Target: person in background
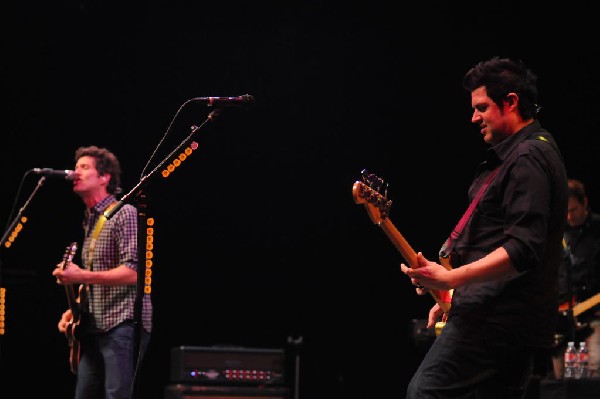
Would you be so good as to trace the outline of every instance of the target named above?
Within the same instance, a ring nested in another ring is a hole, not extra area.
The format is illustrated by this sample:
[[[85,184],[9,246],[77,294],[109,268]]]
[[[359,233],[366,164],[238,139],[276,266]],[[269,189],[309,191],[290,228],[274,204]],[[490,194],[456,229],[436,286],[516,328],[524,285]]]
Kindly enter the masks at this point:
[[[563,315],[558,324],[555,343],[556,348],[552,355],[552,365],[555,378],[561,378],[564,374],[564,360],[563,356],[567,341],[587,341],[589,353],[589,377],[600,377],[598,368],[600,361],[600,312],[596,305],[600,303],[600,215],[592,212],[584,184],[578,179],[568,179],[568,212],[567,217],[568,225],[564,235],[564,252],[563,261],[559,270],[559,310]],[[573,313],[572,305],[589,303],[590,308],[578,314]]]
[[[75,153],[75,172],[77,176],[73,182],[73,192],[82,198],[85,208],[83,224],[84,235],[81,256],[83,266],[70,262],[60,262],[52,273],[59,284],[80,285],[79,308],[82,316],[74,319],[71,307],[64,312],[58,324],[58,330],[75,338],[80,355],[73,365],[76,375],[75,399],[128,399],[132,397],[136,362],[140,362],[149,342],[152,326],[152,307],[150,294],[144,293],[142,307],[142,326],[139,338],[139,352],[135,351],[135,330],[134,305],[136,297],[138,272],[137,211],[134,205],[124,203],[109,219],[104,215],[118,203],[115,194],[120,184],[120,164],[116,156],[106,148],[90,146],[78,148]]]
[[[450,309],[446,313],[437,302],[429,312],[428,326],[432,328],[440,317],[446,323],[425,355],[407,387],[406,399],[445,398],[524,398],[532,376],[534,362],[540,351],[546,351],[552,346],[557,314],[558,291],[557,278],[567,217],[567,176],[562,156],[552,135],[543,128],[537,117],[537,76],[520,60],[494,57],[477,64],[466,73],[462,82],[470,96],[472,110],[471,122],[475,124],[488,147],[468,192],[468,200],[472,202],[483,187],[484,191],[461,234],[443,245],[440,256],[450,256],[453,261],[451,270],[417,253],[418,267],[411,268],[401,263],[401,269],[416,287],[417,294],[424,295],[430,290],[453,290]]]

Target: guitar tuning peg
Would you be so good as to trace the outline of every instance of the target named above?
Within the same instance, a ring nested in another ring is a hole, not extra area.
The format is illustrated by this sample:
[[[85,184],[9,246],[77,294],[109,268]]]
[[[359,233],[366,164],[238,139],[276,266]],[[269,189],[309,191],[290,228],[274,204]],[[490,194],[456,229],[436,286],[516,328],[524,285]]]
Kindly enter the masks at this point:
[[[363,182],[368,184],[369,182],[368,177],[369,175],[367,169],[363,169],[361,172],[361,177]]]
[[[386,184],[383,179],[374,174],[367,171],[367,169],[363,169],[361,172],[361,176],[364,183],[368,185],[370,187],[378,191]]]
[[[368,178],[370,183],[370,186],[379,192],[383,184],[383,180],[377,176],[373,174],[370,174]]]

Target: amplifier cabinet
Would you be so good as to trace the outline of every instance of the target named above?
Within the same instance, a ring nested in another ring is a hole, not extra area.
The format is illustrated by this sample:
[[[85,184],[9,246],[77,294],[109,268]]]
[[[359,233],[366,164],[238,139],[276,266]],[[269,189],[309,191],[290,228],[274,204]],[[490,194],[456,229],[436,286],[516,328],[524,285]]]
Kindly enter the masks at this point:
[[[192,399],[196,398],[211,399],[288,399],[288,390],[284,387],[251,387],[229,386],[216,386],[176,384],[172,384],[165,387],[165,399]]]
[[[540,381],[540,399],[596,399],[600,398],[600,379],[596,378],[583,378],[581,379],[544,379]]]
[[[195,383],[207,385],[248,385],[252,386],[261,385],[283,385],[285,377],[284,369],[285,359],[283,349],[213,346],[209,347],[193,346],[179,346],[171,349],[171,367],[170,382],[175,383]]]

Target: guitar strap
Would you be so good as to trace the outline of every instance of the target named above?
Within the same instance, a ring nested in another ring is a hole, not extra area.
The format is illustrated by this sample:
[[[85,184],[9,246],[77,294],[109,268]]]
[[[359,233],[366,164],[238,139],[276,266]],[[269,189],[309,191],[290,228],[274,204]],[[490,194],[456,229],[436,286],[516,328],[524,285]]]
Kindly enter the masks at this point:
[[[489,175],[486,180],[479,190],[476,196],[471,202],[469,206],[448,238],[443,245],[440,251],[440,257],[448,258],[453,250],[454,242],[460,235],[468,222],[479,201],[498,172],[500,168],[498,165]]]
[[[116,201],[111,203],[99,217],[95,224],[92,236],[88,250],[88,257],[86,267],[87,270],[92,270],[93,255],[95,248],[97,240],[105,222],[108,220],[106,216],[110,211],[117,203]],[[86,294],[84,299],[87,300],[90,294],[90,289],[89,285],[85,285],[85,292]],[[83,307],[83,302],[81,303],[82,307]]]
[[[115,202],[111,203],[100,216],[95,225],[94,228],[88,251],[88,261],[86,267],[90,271],[92,266],[93,253],[95,249],[96,242],[102,228],[107,219],[106,215],[110,212],[110,210],[117,204],[116,200]]]
[[[500,165],[490,173],[474,199],[473,199],[468,208],[452,232],[450,236],[443,245],[440,251],[440,257],[447,258],[451,257],[452,249],[453,251],[454,242],[460,235],[468,222],[477,204],[485,192],[500,168]],[[529,139],[535,139],[549,143],[558,151],[554,142],[542,134],[539,134]]]

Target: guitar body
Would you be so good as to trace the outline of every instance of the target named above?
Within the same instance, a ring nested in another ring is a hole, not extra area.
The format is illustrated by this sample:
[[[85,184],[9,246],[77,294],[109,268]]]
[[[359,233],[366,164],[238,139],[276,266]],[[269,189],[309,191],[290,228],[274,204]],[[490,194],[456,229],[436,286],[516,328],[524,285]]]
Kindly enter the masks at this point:
[[[371,220],[383,230],[411,268],[419,268],[416,253],[389,219],[389,213],[391,206],[391,201],[387,199],[386,194],[381,194],[380,190],[383,185],[383,180],[373,175],[367,175],[363,170],[363,181],[356,181],[353,186],[353,195],[355,203],[364,205]],[[430,289],[429,292],[433,297],[438,305],[447,313],[450,309],[453,290],[438,290]],[[451,270],[451,257],[439,257],[440,264],[448,270]]]
[[[575,303],[575,299],[573,298],[570,304],[568,301],[560,305],[558,309],[559,313],[559,318],[557,324],[556,332],[554,338],[554,347],[558,347],[566,341],[572,339],[578,342],[584,340],[593,333],[593,329],[586,323],[581,322],[577,320],[578,316],[600,304],[600,292],[579,303]],[[576,336],[572,338],[567,338],[572,336]]]
[[[83,295],[83,285],[79,286],[78,293],[76,295],[73,285],[65,285],[65,289],[68,303],[72,314],[72,318],[67,325],[65,332],[69,348],[69,359],[70,369],[73,374],[77,374],[80,356],[80,345],[77,330],[81,321],[81,306]],[[67,248],[63,260],[63,269],[65,269],[72,260],[77,250],[77,243],[72,241]]]
[[[79,325],[79,321],[75,322],[71,321],[67,326],[65,333],[68,341],[69,351],[69,359],[70,369],[73,374],[77,374],[80,356],[80,343],[76,336],[78,332],[76,331]]]

